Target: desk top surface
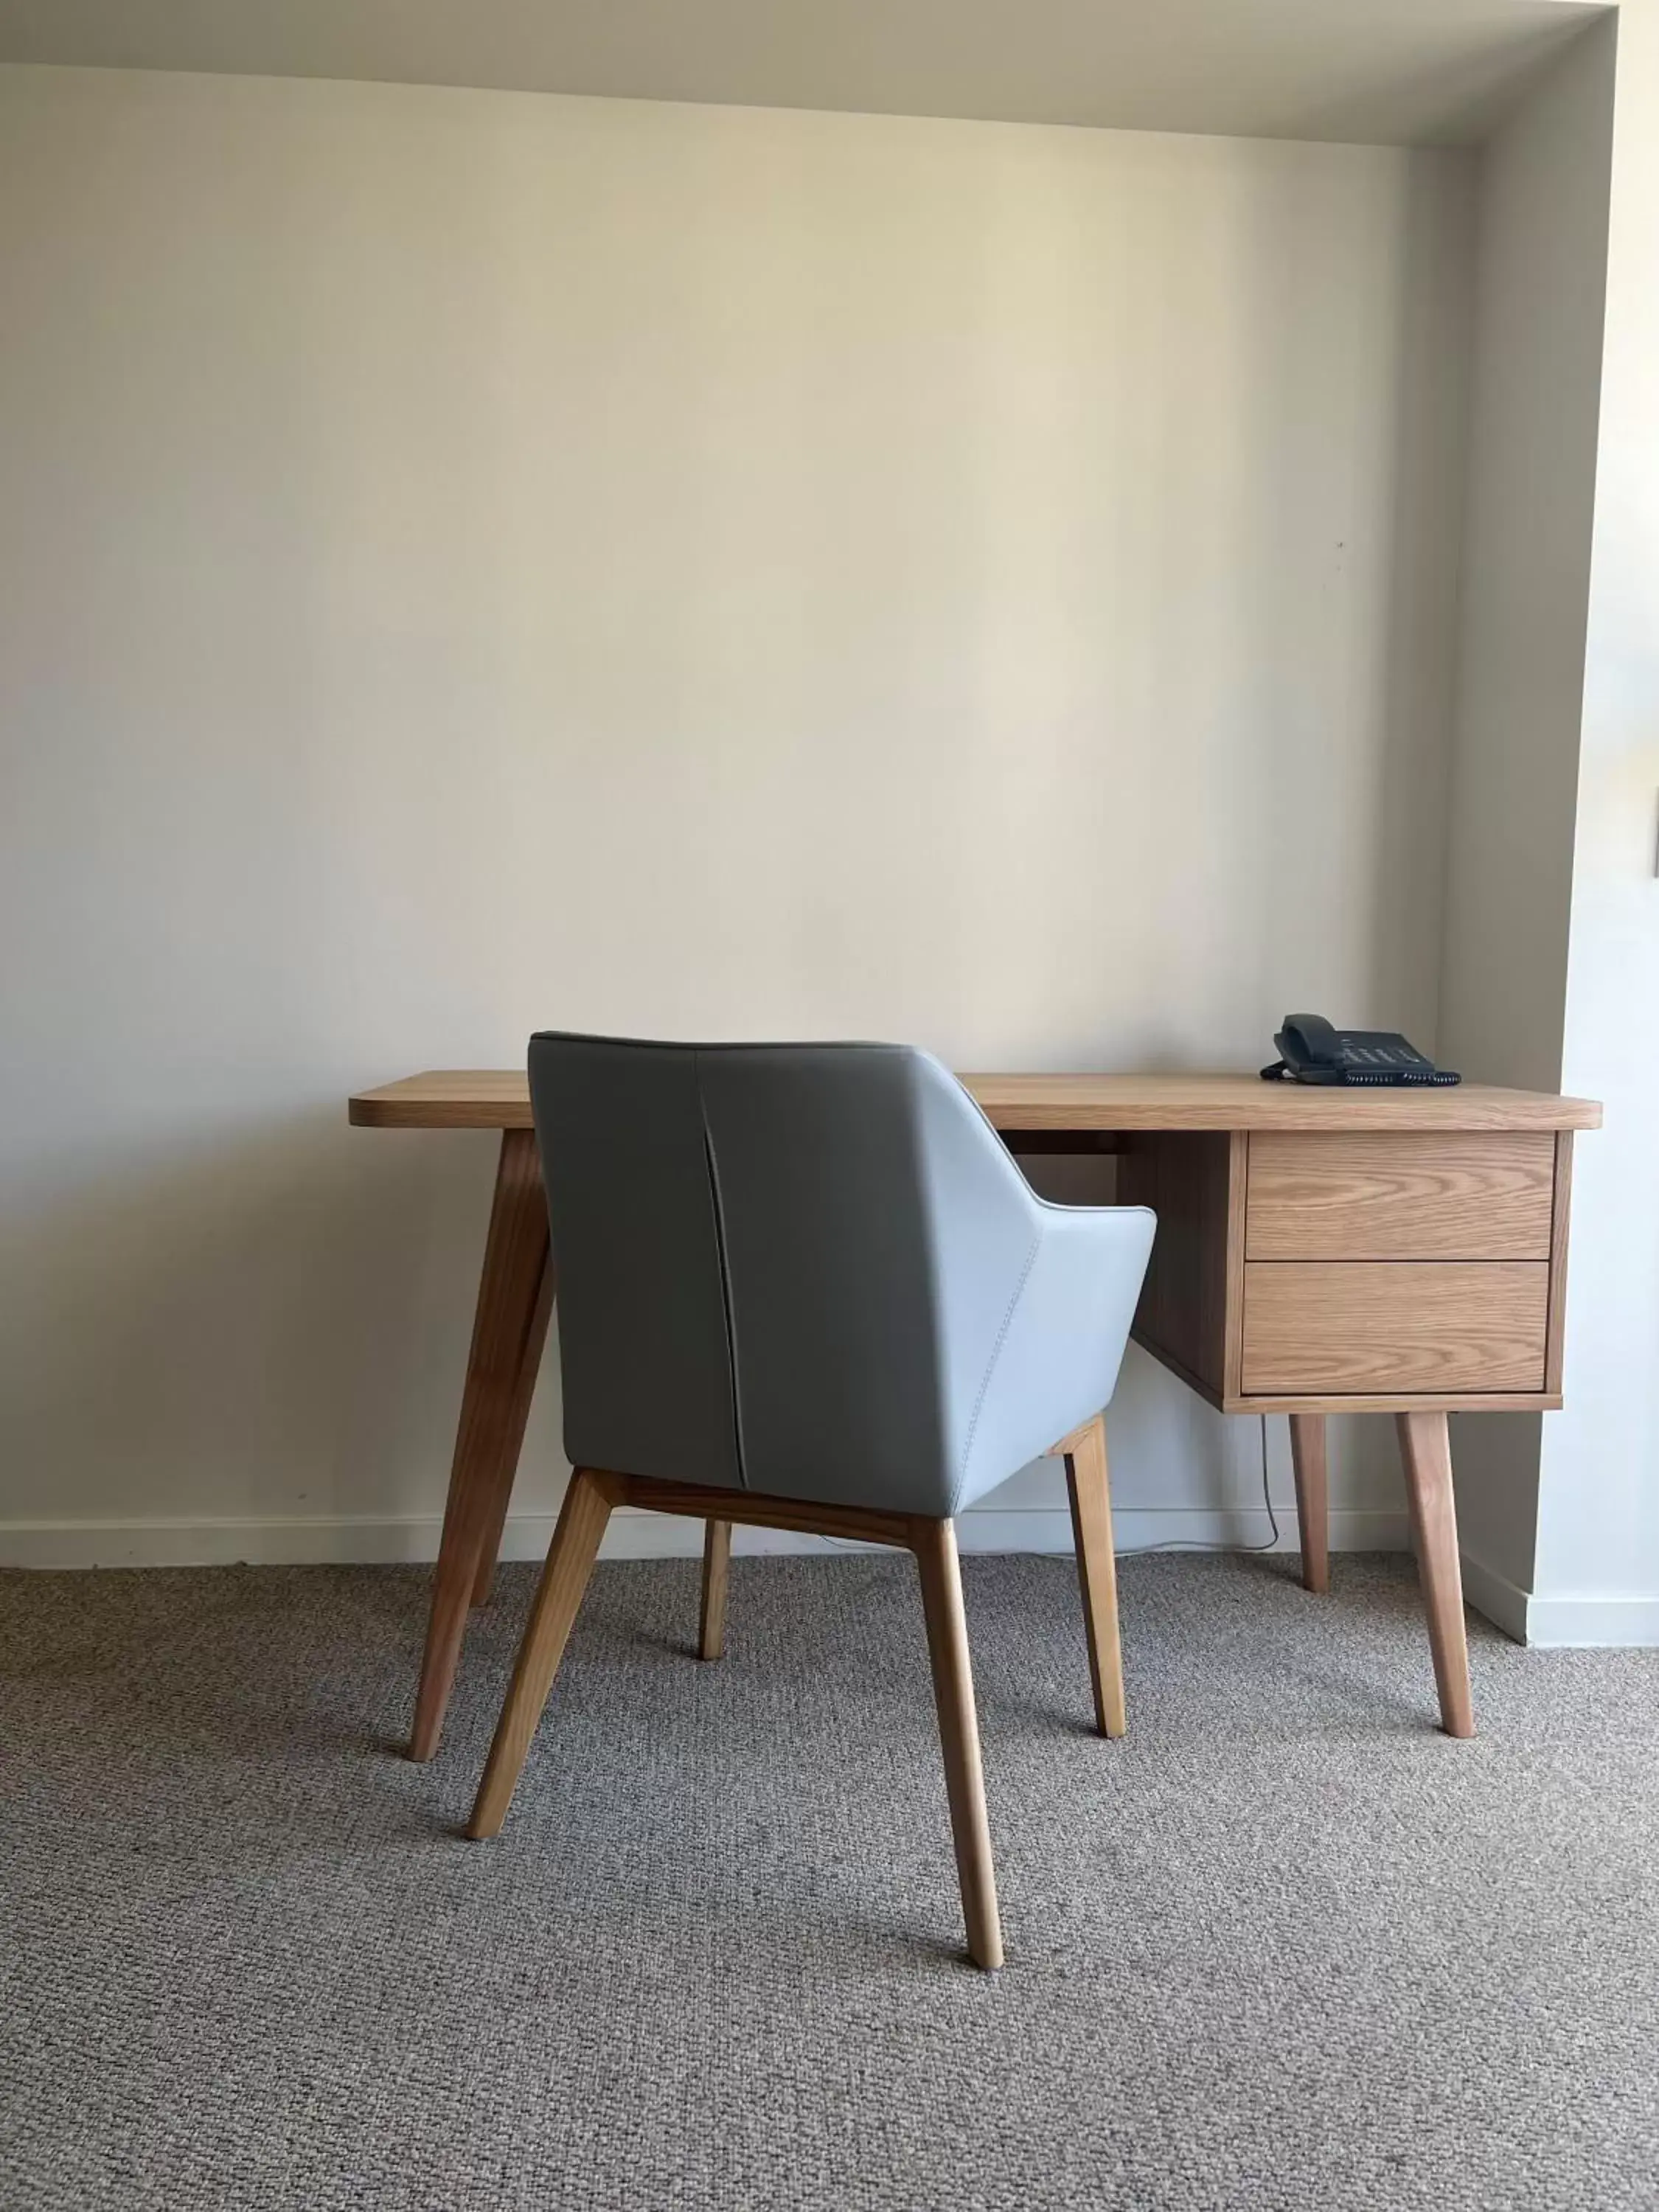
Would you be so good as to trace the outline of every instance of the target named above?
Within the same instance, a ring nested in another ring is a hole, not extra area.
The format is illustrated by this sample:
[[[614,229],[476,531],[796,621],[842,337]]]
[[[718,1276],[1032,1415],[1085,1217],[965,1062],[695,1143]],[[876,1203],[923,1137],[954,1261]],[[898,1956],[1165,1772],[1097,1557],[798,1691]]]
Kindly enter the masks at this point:
[[[1594,1102],[1468,1083],[1452,1087],[1415,1089],[1319,1087],[1262,1080],[1254,1073],[1002,1073],[963,1075],[961,1079],[1000,1132],[1176,1130],[1428,1131],[1569,1130],[1600,1127],[1602,1109]],[[506,1129],[532,1127],[526,1073],[522,1069],[429,1071],[357,1093],[349,1099],[349,1121],[362,1127]]]

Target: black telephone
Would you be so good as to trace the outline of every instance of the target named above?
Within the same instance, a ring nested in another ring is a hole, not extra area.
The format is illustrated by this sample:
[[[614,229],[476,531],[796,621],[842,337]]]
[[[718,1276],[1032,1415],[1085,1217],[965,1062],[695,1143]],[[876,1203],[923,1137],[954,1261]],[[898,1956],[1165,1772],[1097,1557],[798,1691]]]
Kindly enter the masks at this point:
[[[1308,1085],[1448,1086],[1460,1083],[1460,1074],[1437,1067],[1397,1032],[1338,1031],[1321,1016],[1302,1013],[1286,1015],[1274,1041],[1283,1058],[1260,1072],[1263,1079],[1291,1079]]]

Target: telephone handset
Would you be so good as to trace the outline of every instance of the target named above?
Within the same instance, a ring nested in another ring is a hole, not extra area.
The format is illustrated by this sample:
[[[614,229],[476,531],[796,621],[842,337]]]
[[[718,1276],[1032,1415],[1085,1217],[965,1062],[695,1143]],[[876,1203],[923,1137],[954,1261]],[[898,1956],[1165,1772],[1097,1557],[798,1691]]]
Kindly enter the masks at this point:
[[[1448,1086],[1461,1082],[1459,1073],[1437,1068],[1397,1032],[1339,1031],[1321,1016],[1304,1013],[1286,1015],[1274,1041],[1283,1058],[1261,1072],[1263,1079],[1291,1079],[1308,1085]]]

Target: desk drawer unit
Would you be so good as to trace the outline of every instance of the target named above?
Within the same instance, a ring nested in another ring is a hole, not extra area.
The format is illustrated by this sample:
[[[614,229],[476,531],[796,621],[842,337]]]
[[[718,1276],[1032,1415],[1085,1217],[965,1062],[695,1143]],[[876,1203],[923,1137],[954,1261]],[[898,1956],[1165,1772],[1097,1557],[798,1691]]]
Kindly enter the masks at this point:
[[[1310,1394],[1525,1392],[1544,1389],[1549,1272],[1547,1262],[1313,1262],[1248,1263],[1245,1274],[1242,1382],[1246,1395],[1286,1392]]]
[[[1250,1136],[1246,1220],[1246,1260],[1439,1261],[1547,1261],[1550,1252],[1555,1157],[1554,1137],[1545,1132],[1365,1134],[1256,1132]]]
[[[1530,1393],[1546,1391],[1558,1152],[1554,1135],[1540,1132],[1372,1133],[1256,1132],[1250,1136],[1245,1205],[1240,1387],[1246,1395]]]

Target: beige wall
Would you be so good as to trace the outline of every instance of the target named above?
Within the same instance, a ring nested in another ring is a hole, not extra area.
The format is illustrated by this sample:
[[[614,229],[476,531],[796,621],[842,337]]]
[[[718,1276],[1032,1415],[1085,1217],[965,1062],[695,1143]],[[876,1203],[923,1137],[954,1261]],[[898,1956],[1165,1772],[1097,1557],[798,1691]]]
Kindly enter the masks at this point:
[[[856,1034],[915,1038],[962,1066],[1254,1064],[1291,1003],[1434,1036],[1460,489],[1468,169],[1455,155],[332,84],[20,70],[0,72],[0,247],[7,325],[0,541],[8,1070],[0,1160],[3,1522],[112,1522],[100,1556],[429,1547],[441,1497],[490,1161],[483,1139],[347,1133],[344,1091],[423,1064],[509,1063],[546,1022],[677,1034]],[[1179,1515],[1253,1493],[1255,1448],[1137,1359],[1126,1375],[1115,1470],[1127,1542],[1200,1528]],[[1344,1468],[1339,1508],[1395,1513],[1386,1437]],[[560,1480],[553,1389],[538,1402],[526,1499],[544,1513]]]
[[[1476,204],[1475,309],[1461,643],[1449,799],[1440,1042],[1446,1061],[1482,1079],[1550,1091],[1560,1088],[1598,434],[1616,31],[1611,18],[1582,36],[1482,152]],[[1517,1627],[1534,1582],[1540,1417],[1481,1415],[1454,1422],[1459,1508],[1471,1589],[1510,1627]],[[1580,1145],[1581,1169],[1602,1146],[1600,1136]],[[1571,1314],[1588,1294],[1576,1263]]]
[[[1554,1083],[1605,1101],[1606,1127],[1577,1141],[1563,1412],[1536,1420],[1462,1422],[1455,1443],[1468,1589],[1504,1625],[1540,1644],[1659,1644],[1659,1039],[1651,1014],[1659,997],[1659,468],[1653,431],[1659,322],[1653,275],[1659,260],[1659,5],[1628,1],[1577,42],[1486,155],[1479,194],[1477,329],[1465,635],[1452,787],[1443,1038],[1513,1080]]]
[[[1601,399],[1563,1060],[1564,1081],[1606,1100],[1606,1128],[1578,1146],[1564,1411],[1546,1423],[1532,1631],[1540,1640],[1659,1644],[1659,8],[1653,0],[1630,0],[1620,9]]]

